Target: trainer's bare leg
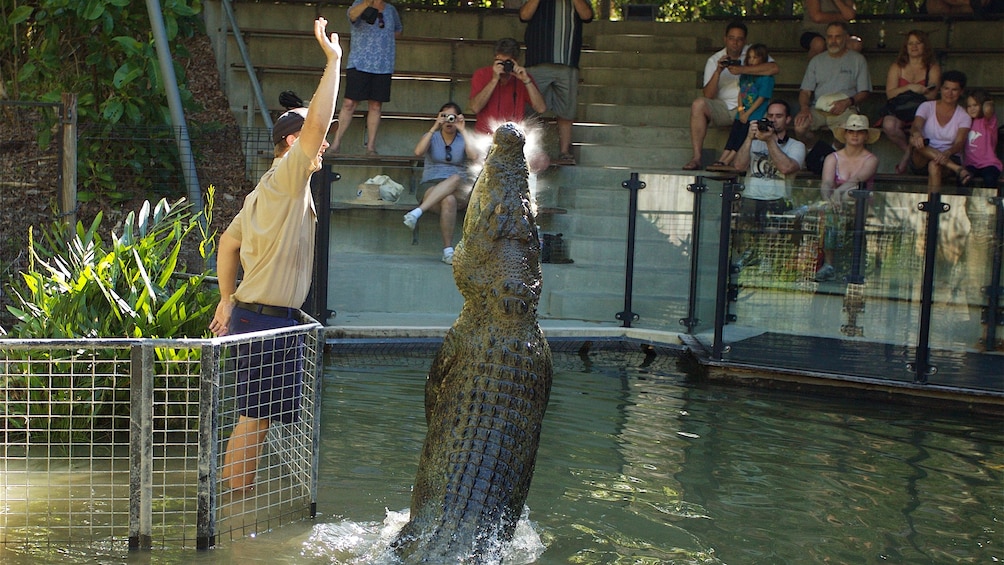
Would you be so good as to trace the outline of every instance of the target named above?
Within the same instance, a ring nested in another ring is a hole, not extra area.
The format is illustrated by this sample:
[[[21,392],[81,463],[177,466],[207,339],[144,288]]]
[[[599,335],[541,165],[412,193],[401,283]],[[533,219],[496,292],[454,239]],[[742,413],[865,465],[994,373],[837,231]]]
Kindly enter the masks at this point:
[[[222,471],[222,479],[227,481],[231,489],[239,490],[252,487],[262,446],[269,427],[269,420],[263,419],[251,418],[241,415],[227,443]]]

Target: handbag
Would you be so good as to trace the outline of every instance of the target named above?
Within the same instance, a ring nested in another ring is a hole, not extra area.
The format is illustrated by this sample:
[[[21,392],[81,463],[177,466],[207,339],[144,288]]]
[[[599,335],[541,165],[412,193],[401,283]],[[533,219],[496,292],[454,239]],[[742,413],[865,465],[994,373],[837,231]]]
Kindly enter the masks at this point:
[[[882,115],[891,115],[905,122],[912,121],[919,106],[928,99],[924,94],[911,91],[906,91],[888,100],[882,111]]]

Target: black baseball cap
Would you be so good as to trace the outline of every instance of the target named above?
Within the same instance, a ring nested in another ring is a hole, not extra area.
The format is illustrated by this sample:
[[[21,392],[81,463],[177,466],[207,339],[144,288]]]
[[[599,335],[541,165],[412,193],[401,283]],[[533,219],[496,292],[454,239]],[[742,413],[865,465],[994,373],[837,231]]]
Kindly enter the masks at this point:
[[[278,145],[284,140],[286,136],[297,133],[302,129],[305,119],[307,108],[302,107],[292,109],[280,115],[274,124],[272,134],[274,144]]]

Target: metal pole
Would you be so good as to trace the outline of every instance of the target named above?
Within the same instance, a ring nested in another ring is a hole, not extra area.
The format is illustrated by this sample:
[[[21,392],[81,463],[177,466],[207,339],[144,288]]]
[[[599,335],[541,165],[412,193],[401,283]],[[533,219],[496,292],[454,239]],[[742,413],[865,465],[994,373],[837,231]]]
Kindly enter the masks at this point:
[[[188,192],[188,198],[198,212],[204,211],[200,185],[197,176],[194,159],[179,91],[159,0],[146,0],[160,68],[163,79],[172,121],[176,129],[176,137],[182,169]]]
[[[218,445],[217,407],[218,403],[222,348],[216,345],[207,345],[201,348],[198,437],[198,472],[196,518],[196,549],[206,550],[215,546],[216,536],[216,498]]]
[[[985,347],[986,351],[995,351],[1002,345],[998,343],[997,332],[997,327],[1004,324],[1004,309],[1001,305],[1001,299],[1004,294],[1001,277],[1002,265],[1004,261],[1004,189],[998,188],[997,196],[988,200],[995,208],[995,229],[992,241],[993,250],[991,265],[991,280],[985,291],[987,298],[984,318],[986,326]]]
[[[311,176],[310,183],[317,213],[317,218],[313,272],[311,286],[307,297],[305,301],[304,308],[309,315],[324,325],[331,314],[327,307],[329,263],[328,254],[330,235],[330,216],[331,212],[330,193],[331,183],[340,179],[340,175],[332,170],[332,165],[325,163],[322,168]]]
[[[152,548],[153,451],[154,347],[150,345],[136,345],[131,348],[130,379],[130,520],[128,546],[130,550],[148,550]]]
[[[639,180],[639,174],[631,172],[629,180],[622,182],[622,187],[630,190],[629,201],[626,264],[624,306],[624,310],[616,314],[616,319],[622,321],[622,327],[631,327],[631,323],[640,317],[631,310],[632,304],[634,257],[638,191],[645,188],[646,184]]]
[[[273,123],[268,111],[267,105],[264,100],[264,96],[256,74],[248,51],[240,32],[233,10],[230,0],[221,0],[234,34],[234,38],[247,73],[249,81],[260,111],[264,125],[270,132],[273,127]]]
[[[851,273],[846,278],[846,282],[854,284],[864,284],[864,278],[865,226],[867,202],[872,194],[866,188],[866,183],[860,182],[857,190],[851,190],[850,195],[855,200],[855,208],[854,229],[852,235]]]
[[[730,283],[729,268],[729,262],[732,203],[740,198],[742,185],[734,182],[730,179],[723,183],[723,188],[721,196],[721,208],[720,231],[718,266],[716,277],[716,310],[714,324],[714,341],[712,347],[712,357],[720,361],[729,349],[723,342],[724,325],[726,321],[728,306],[728,287]]]
[[[941,194],[933,191],[929,196],[929,201],[918,203],[918,209],[929,214],[927,225],[925,245],[924,270],[922,280],[920,305],[921,309],[918,342],[915,361],[908,365],[908,369],[915,374],[915,383],[926,384],[928,376],[937,372],[937,368],[929,364],[930,350],[929,346],[934,287],[934,272],[940,214],[950,210],[950,205],[941,203]]]
[[[698,275],[700,267],[699,253],[701,238],[702,204],[703,196],[707,189],[703,177],[697,176],[694,183],[687,185],[687,190],[694,194],[691,243],[690,248],[690,274],[688,304],[688,314],[686,318],[680,320],[680,324],[686,326],[689,334],[700,322],[697,316]]]

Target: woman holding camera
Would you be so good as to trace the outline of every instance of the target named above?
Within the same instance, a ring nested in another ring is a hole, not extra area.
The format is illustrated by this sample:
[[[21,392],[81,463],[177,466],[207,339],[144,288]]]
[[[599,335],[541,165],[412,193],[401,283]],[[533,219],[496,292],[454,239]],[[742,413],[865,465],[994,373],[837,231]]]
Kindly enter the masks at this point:
[[[345,90],[338,118],[338,126],[331,149],[333,153],[339,152],[343,138],[347,131],[359,102],[368,99],[366,152],[367,156],[376,156],[376,137],[382,114],[382,104],[390,101],[392,73],[394,69],[396,53],[396,39],[400,37],[403,30],[401,19],[394,6],[384,0],[355,0],[348,10],[348,18],[351,24],[350,48],[345,71]]]
[[[530,105],[537,113],[542,113],[547,109],[543,96],[524,67],[518,64],[520,45],[514,38],[502,38],[496,42],[493,65],[477,69],[472,77],[469,104],[472,110],[477,113],[476,132],[490,135],[498,125],[510,121],[520,122],[524,120],[525,106]]]
[[[415,149],[415,156],[424,156],[423,174],[416,196],[421,205],[404,215],[404,224],[412,230],[423,213],[432,211],[440,215],[440,227],[443,243],[442,262],[452,265],[454,251],[453,242],[457,212],[466,208],[473,184],[468,180],[468,164],[477,158],[477,152],[473,143],[469,143],[465,136],[465,120],[460,108],[455,102],[448,102],[441,107],[430,130],[421,137]]]

